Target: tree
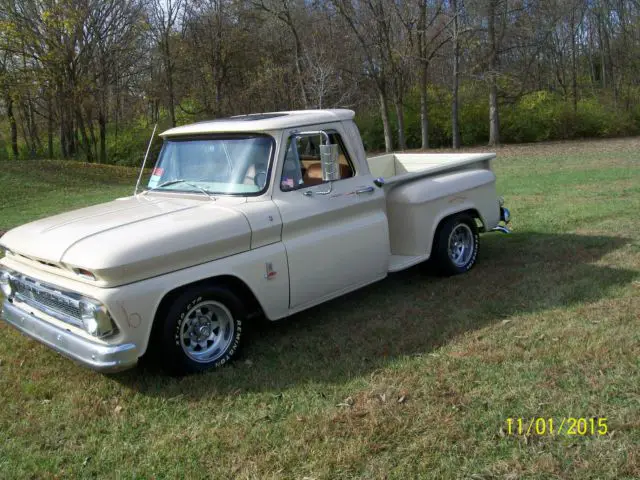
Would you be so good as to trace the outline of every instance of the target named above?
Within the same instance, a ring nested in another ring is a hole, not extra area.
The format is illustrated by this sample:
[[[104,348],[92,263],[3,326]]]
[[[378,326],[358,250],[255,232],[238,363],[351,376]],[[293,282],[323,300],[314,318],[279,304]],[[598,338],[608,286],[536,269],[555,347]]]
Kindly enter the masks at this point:
[[[150,0],[149,7],[149,20],[151,33],[158,47],[166,81],[166,85],[168,97],[168,106],[170,114],[171,125],[176,127],[176,115],[175,111],[176,99],[174,80],[175,80],[175,65],[176,61],[172,47],[173,40],[173,36],[180,17],[183,12],[184,0]]]
[[[459,109],[459,76],[460,54],[460,12],[458,0],[451,0],[451,14],[453,19],[452,26],[452,38],[453,46],[452,51],[453,55],[452,64],[452,111],[451,115],[452,119],[452,148],[456,149],[460,148]]]
[[[385,149],[388,153],[393,150],[393,145],[389,113],[388,92],[390,85],[389,72],[390,68],[389,47],[390,16],[387,11],[384,0],[367,0],[363,1],[357,0],[333,0],[336,7],[355,36],[363,57],[364,75],[372,79],[377,91],[381,119],[383,124]]]
[[[306,69],[304,61],[305,55],[305,50],[302,43],[300,30],[300,21],[296,19],[296,11],[304,8],[304,4],[298,5],[292,0],[261,0],[255,3],[255,5],[271,15],[287,26],[291,33],[294,41],[294,61],[302,105],[306,109],[309,105],[307,89],[305,83]]]
[[[502,12],[497,20],[496,18],[498,7],[505,8],[507,4],[506,0],[488,0],[487,5],[487,17],[489,44],[489,69],[488,73],[489,87],[489,119],[490,123],[489,144],[492,146],[500,143],[500,128],[498,104],[498,88],[497,84],[498,70],[498,58],[501,39],[505,32],[506,16],[506,12]],[[499,34],[496,31],[496,20],[502,24]]]

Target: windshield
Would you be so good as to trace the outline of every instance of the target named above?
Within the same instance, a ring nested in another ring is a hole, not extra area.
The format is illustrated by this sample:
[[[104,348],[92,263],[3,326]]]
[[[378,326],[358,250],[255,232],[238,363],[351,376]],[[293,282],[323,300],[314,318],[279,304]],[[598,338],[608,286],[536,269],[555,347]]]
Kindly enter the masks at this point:
[[[272,138],[264,135],[252,135],[254,136],[211,137],[196,139],[166,138],[147,188],[162,191],[182,191],[205,192],[213,194],[231,194],[248,195],[261,193],[267,186],[269,163],[274,142]]]

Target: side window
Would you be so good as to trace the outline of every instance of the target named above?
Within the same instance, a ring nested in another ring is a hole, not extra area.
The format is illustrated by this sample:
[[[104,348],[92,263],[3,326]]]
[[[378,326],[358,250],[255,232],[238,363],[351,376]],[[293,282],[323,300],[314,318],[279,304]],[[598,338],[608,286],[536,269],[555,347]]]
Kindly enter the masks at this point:
[[[280,185],[283,192],[316,185],[323,183],[321,161],[319,148],[321,141],[321,136],[311,136],[307,137],[290,137],[288,141]],[[353,177],[356,173],[339,134],[329,132],[330,142],[338,145],[339,157],[340,179]]]

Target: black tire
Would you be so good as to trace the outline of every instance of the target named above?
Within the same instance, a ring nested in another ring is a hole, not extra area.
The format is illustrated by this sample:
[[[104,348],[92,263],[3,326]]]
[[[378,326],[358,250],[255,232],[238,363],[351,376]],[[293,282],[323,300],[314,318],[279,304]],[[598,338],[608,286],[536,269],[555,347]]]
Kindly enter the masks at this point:
[[[467,214],[459,214],[450,217],[442,221],[437,230],[434,239],[431,258],[438,273],[445,276],[451,276],[467,272],[475,265],[479,249],[479,237],[478,228],[475,219],[471,216]],[[450,249],[450,243],[452,235],[463,235],[465,241],[468,237],[472,244],[470,248],[465,248],[463,253],[460,253],[460,257],[456,257],[456,252],[461,252],[457,246],[456,249]]]
[[[240,299],[230,290],[221,286],[197,286],[189,289],[177,297],[168,309],[164,318],[157,318],[163,323],[159,325],[158,334],[154,340],[157,344],[153,346],[162,365],[170,374],[179,375],[201,372],[218,368],[230,362],[239,353],[242,343],[246,312]],[[215,339],[198,341],[204,338],[202,328],[209,328]],[[207,348],[212,348],[211,353],[207,355]],[[194,359],[199,354],[203,356]],[[203,343],[207,347],[200,347]],[[199,353],[198,348],[202,349]]]

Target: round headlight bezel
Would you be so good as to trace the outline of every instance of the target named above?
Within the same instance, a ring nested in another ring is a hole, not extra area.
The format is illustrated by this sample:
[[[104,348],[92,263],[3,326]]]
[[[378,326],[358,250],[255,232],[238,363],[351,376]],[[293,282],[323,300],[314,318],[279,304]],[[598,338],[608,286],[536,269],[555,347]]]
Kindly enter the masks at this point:
[[[85,330],[91,335],[97,337],[103,337],[113,333],[115,331],[115,327],[106,307],[99,303],[87,299],[83,299],[79,303],[82,324]]]
[[[11,283],[11,279],[12,277],[10,272],[6,270],[0,270],[0,289],[3,295],[7,298],[11,298],[13,294],[13,289]]]

